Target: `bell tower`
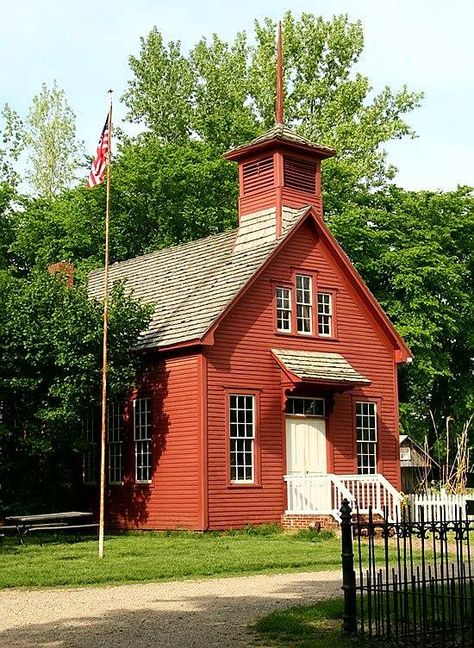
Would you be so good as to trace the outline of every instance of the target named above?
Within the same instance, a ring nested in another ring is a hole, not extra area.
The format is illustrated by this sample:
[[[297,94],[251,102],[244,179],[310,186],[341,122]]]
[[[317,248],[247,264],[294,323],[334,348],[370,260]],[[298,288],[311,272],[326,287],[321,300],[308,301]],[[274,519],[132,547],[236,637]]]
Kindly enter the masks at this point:
[[[274,234],[277,239],[283,231],[284,211],[296,210],[312,204],[322,216],[321,184],[321,161],[335,155],[334,150],[314,143],[284,125],[283,85],[283,66],[281,28],[281,22],[278,29],[277,48],[277,87],[275,107],[275,125],[266,132],[249,143],[228,151],[224,157],[239,164],[239,226],[243,225],[247,217],[252,216],[254,221],[256,214],[273,208],[275,221]]]

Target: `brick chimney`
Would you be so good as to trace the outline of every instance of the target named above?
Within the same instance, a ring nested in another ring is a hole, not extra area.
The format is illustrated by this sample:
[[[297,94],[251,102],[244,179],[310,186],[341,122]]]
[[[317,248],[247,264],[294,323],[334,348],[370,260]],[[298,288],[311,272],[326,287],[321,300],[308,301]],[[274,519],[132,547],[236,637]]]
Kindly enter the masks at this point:
[[[72,288],[74,284],[74,268],[73,264],[67,261],[61,261],[51,264],[49,264],[47,268],[48,272],[53,275],[58,275],[65,280],[68,287]]]

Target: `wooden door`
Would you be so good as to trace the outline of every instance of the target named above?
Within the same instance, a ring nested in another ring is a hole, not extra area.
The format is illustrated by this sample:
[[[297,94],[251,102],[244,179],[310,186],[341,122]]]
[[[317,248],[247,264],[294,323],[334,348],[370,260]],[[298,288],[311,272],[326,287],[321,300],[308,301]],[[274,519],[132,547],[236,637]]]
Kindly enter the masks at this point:
[[[326,445],[326,437],[325,418],[288,417],[286,423],[287,474],[318,474],[323,475],[327,473]]]

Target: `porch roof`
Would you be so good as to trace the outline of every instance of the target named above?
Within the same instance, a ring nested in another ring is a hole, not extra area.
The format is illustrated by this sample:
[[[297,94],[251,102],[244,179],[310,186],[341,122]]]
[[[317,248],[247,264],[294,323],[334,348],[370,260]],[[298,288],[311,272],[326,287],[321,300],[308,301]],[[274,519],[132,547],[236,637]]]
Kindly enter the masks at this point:
[[[272,349],[272,353],[280,366],[294,383],[307,381],[339,385],[359,385],[370,384],[370,380],[358,372],[340,353],[314,352],[295,350]]]

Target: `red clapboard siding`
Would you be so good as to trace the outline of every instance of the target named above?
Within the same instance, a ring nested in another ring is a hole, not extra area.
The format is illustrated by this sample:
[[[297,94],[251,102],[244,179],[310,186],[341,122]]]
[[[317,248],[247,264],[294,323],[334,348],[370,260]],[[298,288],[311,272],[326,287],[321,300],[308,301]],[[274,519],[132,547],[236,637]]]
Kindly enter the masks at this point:
[[[183,528],[200,529],[200,474],[199,470],[200,448],[200,398],[201,380],[199,372],[199,356],[194,354],[160,359],[150,363],[140,378],[135,396],[151,396],[152,418],[152,438],[153,472],[151,484],[142,485],[134,483],[134,449],[131,415],[126,426],[124,447],[125,459],[125,477],[123,485],[109,487],[108,515],[110,522],[123,528],[141,528],[164,529]]]
[[[281,373],[270,353],[270,348],[279,348],[335,352],[343,354],[354,367],[372,381],[372,385],[335,396],[327,427],[330,466],[335,473],[356,473],[356,455],[354,421],[354,400],[377,398],[379,419],[378,469],[398,488],[400,484],[398,452],[398,422],[393,351],[330,253],[317,238],[313,225],[308,223],[292,237],[269,267],[228,314],[216,332],[214,345],[205,351],[208,362],[208,452],[209,528],[219,529],[247,524],[278,521],[285,508],[284,473],[284,417],[281,404]],[[336,291],[338,340],[292,336],[274,333],[273,290],[276,281],[289,282],[292,278],[292,269],[317,271],[317,284]],[[259,390],[260,413],[257,438],[260,454],[261,481],[258,486],[228,486],[227,474],[226,389]]]

